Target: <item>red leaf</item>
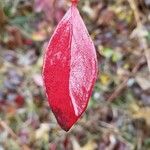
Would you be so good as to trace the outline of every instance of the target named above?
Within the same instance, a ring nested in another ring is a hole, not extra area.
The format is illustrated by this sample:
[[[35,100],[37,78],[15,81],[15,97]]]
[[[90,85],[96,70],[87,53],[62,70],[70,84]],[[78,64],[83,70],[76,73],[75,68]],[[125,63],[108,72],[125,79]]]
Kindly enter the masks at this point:
[[[24,105],[25,101],[24,102],[24,97],[20,95],[18,95],[15,100],[16,103],[18,107],[22,107]]]
[[[54,33],[50,41],[47,49],[45,55],[43,69],[43,78],[49,103],[52,110],[57,120],[60,125],[64,130],[68,131],[72,126],[78,119],[86,109],[90,96],[91,96],[93,87],[96,79],[97,73],[97,62],[95,48],[82,19],[74,3],[73,4],[59,24]]]

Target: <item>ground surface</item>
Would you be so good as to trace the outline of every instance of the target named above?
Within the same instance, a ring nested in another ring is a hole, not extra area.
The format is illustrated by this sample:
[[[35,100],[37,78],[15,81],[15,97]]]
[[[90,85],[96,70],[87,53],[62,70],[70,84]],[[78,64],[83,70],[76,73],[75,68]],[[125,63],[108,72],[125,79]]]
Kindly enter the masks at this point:
[[[1,0],[0,3],[0,150],[131,150],[150,150],[150,76],[147,63],[150,59],[149,54],[150,32],[150,0],[121,0],[117,1],[113,0],[80,0],[79,9],[96,47],[99,64],[99,75],[88,108],[83,116],[73,128],[67,133],[61,130],[56,121],[48,105],[42,86],[41,72],[43,52],[56,26],[70,5],[69,1],[61,0],[25,0]]]

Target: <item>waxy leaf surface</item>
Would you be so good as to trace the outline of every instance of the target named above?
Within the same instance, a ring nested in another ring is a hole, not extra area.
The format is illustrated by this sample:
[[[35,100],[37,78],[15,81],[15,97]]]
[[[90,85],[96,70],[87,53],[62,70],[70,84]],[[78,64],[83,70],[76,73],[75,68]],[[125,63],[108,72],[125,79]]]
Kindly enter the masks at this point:
[[[44,57],[43,72],[43,77],[45,88],[49,102],[51,108],[59,124],[64,130],[68,131],[72,126],[78,119],[86,109],[89,99],[92,93],[93,86],[94,86],[97,74],[97,65],[96,52],[92,41],[88,33],[88,32],[75,4],[72,5],[58,25],[49,43]]]

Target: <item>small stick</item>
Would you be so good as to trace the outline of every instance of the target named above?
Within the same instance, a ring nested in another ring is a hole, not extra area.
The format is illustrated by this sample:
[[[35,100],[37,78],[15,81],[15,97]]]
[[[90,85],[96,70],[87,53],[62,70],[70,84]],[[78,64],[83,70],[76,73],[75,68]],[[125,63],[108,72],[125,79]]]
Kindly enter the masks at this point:
[[[148,45],[145,37],[140,35],[138,37],[140,45],[142,46],[142,48],[144,51],[147,63],[149,71],[150,71],[150,48],[148,48]],[[130,6],[133,11],[135,18],[137,26],[137,29],[144,29],[142,21],[140,19],[140,15],[137,7],[135,3],[135,0],[128,0]],[[108,99],[109,102],[114,100],[115,98],[119,96],[122,91],[126,88],[128,80],[129,80],[130,76],[129,76],[124,79],[124,80],[116,89]],[[143,63],[143,57],[140,62],[139,60],[139,63],[136,65],[135,66],[132,71],[131,73],[134,75],[138,70]]]
[[[137,29],[140,30],[144,30],[144,26],[140,18],[140,16],[137,6],[135,2],[135,0],[128,0],[130,6],[133,11],[135,18],[137,26]],[[138,34],[139,43],[141,44],[142,48],[144,51],[146,58],[149,71],[150,73],[150,48],[148,46],[146,38],[142,35]]]
[[[6,130],[18,144],[22,149],[23,150],[31,150],[27,145],[23,144],[23,145],[19,142],[18,137],[15,133],[6,123],[7,122],[2,121],[0,117],[0,126]]]
[[[126,87],[129,79],[130,77],[130,75],[126,77],[123,81],[116,89],[108,99],[108,102],[110,102],[117,98],[120,94]],[[143,56],[140,61],[136,64],[132,70],[131,75],[137,74],[135,73],[139,70],[140,66],[144,64],[145,63],[145,59],[144,61]]]
[[[0,126],[4,128],[4,129],[8,131],[8,132],[13,138],[14,139],[16,140],[17,138],[17,136],[14,132],[5,122],[0,119]]]

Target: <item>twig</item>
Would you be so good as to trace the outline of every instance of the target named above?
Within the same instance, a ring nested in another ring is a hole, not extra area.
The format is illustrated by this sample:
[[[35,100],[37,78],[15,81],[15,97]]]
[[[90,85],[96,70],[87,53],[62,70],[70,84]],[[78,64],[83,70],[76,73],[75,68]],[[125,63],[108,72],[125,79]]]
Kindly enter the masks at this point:
[[[129,3],[131,8],[133,11],[137,26],[137,29],[139,33],[138,32],[138,36],[139,42],[145,54],[146,59],[149,71],[150,71],[150,50],[148,46],[147,41],[145,37],[145,35],[140,35],[140,29],[143,33],[144,31],[144,26],[140,18],[140,15],[138,9],[136,5],[135,0],[128,0]],[[128,81],[130,77],[131,76],[127,76],[123,81],[116,89],[108,99],[109,102],[114,100],[115,98],[119,96],[122,91],[126,88]],[[137,65],[136,64],[131,73],[134,75],[138,70],[143,63],[143,59],[142,57],[141,61],[139,61]]]
[[[109,103],[110,102],[117,98],[120,94],[126,87],[129,79],[131,76],[130,75],[126,77],[123,81],[116,89],[108,99]],[[139,69],[141,66],[142,65],[146,62],[145,61],[143,58],[143,56],[139,61],[134,67],[132,70],[131,74],[133,77],[134,73],[135,75],[136,73]]]
[[[141,46],[144,51],[146,58],[149,71],[150,73],[150,48],[148,46],[147,39],[146,41],[145,35],[139,33],[143,32],[147,32],[148,33],[144,27],[144,26],[140,18],[140,16],[137,6],[135,2],[135,0],[128,0],[130,6],[133,11],[134,15],[136,21],[138,34],[137,33],[139,41],[139,42]]]
[[[17,138],[17,136],[13,131],[5,122],[0,119],[0,126],[4,128],[4,129],[8,131],[8,132],[12,137],[12,138],[16,140]]]
[[[130,6],[133,11],[136,22],[137,26],[142,26],[142,23],[140,19],[140,15],[137,7],[134,0],[128,0],[128,2]]]
[[[28,146],[23,144],[23,145],[20,143],[18,137],[15,133],[6,123],[7,122],[2,121],[0,117],[0,126],[6,130],[17,143],[21,148],[23,150],[31,150]]]
[[[127,83],[129,79],[128,77],[126,78],[125,78],[123,82],[119,85],[109,98],[107,100],[110,102],[117,98],[123,90],[127,85]]]
[[[137,131],[137,150],[141,150],[142,148],[142,140],[143,134],[141,130]]]

